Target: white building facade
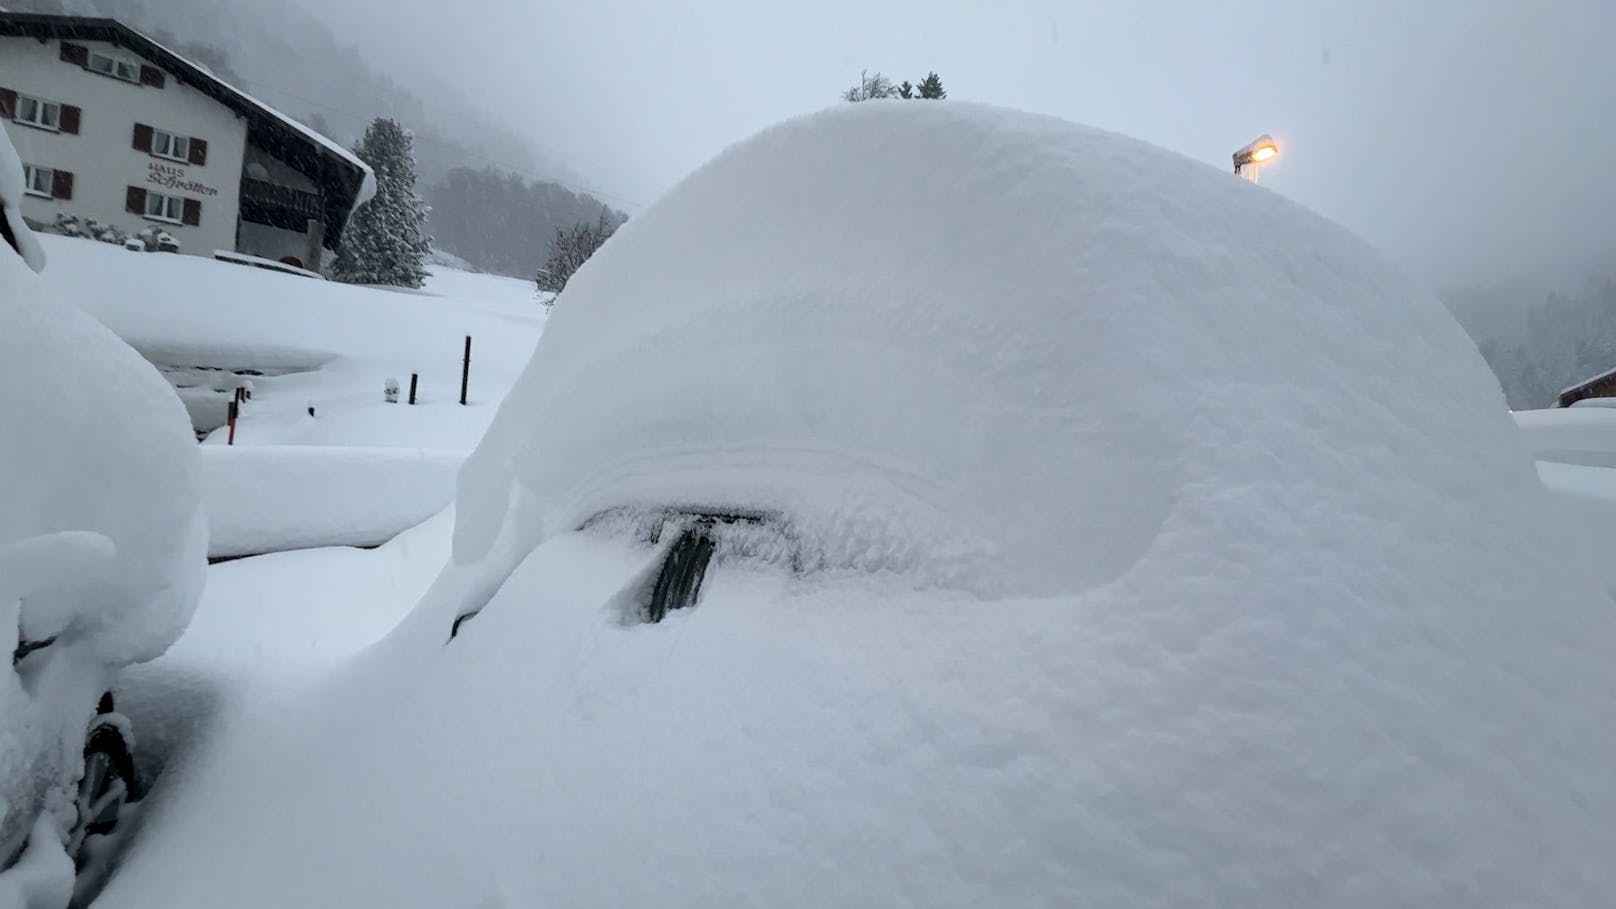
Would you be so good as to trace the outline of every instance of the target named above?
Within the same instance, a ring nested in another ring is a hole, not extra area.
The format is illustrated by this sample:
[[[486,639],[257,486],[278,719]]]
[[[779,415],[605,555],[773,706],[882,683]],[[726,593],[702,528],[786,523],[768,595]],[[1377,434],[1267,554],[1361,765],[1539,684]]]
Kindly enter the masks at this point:
[[[327,249],[334,249],[350,212],[374,185],[367,167],[350,153],[114,20],[0,12],[0,119],[23,160],[28,185],[21,212],[34,226],[48,231],[61,215],[95,220],[132,235],[154,225],[178,240],[181,252],[209,256],[222,250],[305,266],[311,221],[317,223]]]

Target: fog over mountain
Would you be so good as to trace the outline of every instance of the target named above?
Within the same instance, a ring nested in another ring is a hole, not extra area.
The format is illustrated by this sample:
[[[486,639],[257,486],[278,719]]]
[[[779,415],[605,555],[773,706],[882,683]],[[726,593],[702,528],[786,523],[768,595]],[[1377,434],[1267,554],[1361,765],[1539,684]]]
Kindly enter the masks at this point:
[[[1616,4],[1597,0],[1561,0],[1543,7],[1506,0],[1314,0],[1232,15],[1227,7],[1182,0],[1129,3],[825,2],[793,5],[736,0],[665,4],[612,0],[583,4],[533,0],[340,0],[251,3],[229,0],[13,0],[14,5],[110,14],[162,32],[255,93],[349,143],[372,115],[395,116],[416,133],[423,192],[442,210],[439,243],[489,269],[528,274],[555,227],[596,217],[603,205],[632,215],[721,148],[770,123],[831,104],[866,69],[913,81],[933,69],[942,75],[950,99],[978,100],[1054,114],[1137,136],[1224,168],[1233,149],[1261,132],[1273,133],[1285,151],[1263,174],[1263,184],[1348,226],[1441,292],[1478,339],[1531,356],[1526,313],[1548,299],[1594,299],[1616,268],[1616,120],[1616,58],[1606,47],[1616,28]]]

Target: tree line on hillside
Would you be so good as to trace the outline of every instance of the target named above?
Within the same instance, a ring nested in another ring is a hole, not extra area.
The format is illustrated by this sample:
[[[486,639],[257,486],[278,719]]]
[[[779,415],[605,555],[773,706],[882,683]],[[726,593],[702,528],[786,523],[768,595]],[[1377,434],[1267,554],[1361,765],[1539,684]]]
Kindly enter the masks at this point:
[[[947,96],[937,72],[930,72],[916,85],[906,80],[896,84],[880,72],[871,73],[861,72],[860,82],[841,92],[842,99],[849,102],[858,102],[888,98],[934,100],[944,100]]]
[[[531,278],[548,260],[557,234],[604,223],[613,230],[628,217],[587,194],[575,192],[555,182],[527,179],[488,168],[452,168],[443,179],[428,187],[423,195],[431,206],[430,227],[438,247],[458,255],[482,271]]]
[[[1449,294],[1450,306],[1469,331],[1497,378],[1512,410],[1553,407],[1561,390],[1594,376],[1616,368],[1616,276],[1607,275],[1590,278],[1576,291],[1550,293],[1528,304],[1522,320],[1506,327],[1482,326],[1468,315],[1474,310],[1460,294]]]

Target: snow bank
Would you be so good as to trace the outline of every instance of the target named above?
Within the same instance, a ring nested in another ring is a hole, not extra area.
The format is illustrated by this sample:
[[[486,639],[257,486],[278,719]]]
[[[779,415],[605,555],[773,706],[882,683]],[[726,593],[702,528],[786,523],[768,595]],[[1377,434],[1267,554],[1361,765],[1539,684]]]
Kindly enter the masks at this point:
[[[325,546],[375,546],[437,513],[453,500],[455,476],[464,458],[464,453],[397,449],[332,448],[307,446],[204,446],[203,471],[210,535],[209,556],[226,557]]]
[[[618,233],[570,284],[528,370],[462,474],[452,563],[398,630],[299,702],[265,710],[175,781],[104,905],[283,906],[313,894],[334,905],[463,906],[1314,906],[1603,905],[1616,885],[1616,617],[1594,581],[1568,559],[1493,377],[1441,304],[1337,228],[1258,187],[1139,142],[1039,117],[942,102],[849,106],[777,127],[723,154]],[[710,573],[701,604],[658,625],[624,625],[622,608],[658,557],[635,541],[570,530],[598,507],[665,503],[774,509],[815,557],[803,571],[726,561]],[[445,646],[452,617],[486,601],[486,609]]]
[[[94,319],[60,300],[7,249],[0,253],[0,385],[9,391],[0,413],[0,546],[65,531],[102,534],[115,550],[115,566],[99,581],[35,594],[25,603],[24,616],[73,616],[64,629],[110,666],[148,659],[162,652],[184,629],[202,583],[206,528],[201,506],[198,455],[183,406],[155,369]]]
[[[62,805],[79,769],[85,722],[117,668],[160,655],[182,632],[201,592],[207,531],[201,503],[197,452],[184,409],[165,381],[136,352],[88,315],[61,301],[33,271],[44,264],[9,200],[20,183],[15,153],[0,129],[0,209],[28,262],[0,243],[0,385],[6,392],[0,411],[0,643],[9,654],[21,643],[52,642],[48,651],[0,678],[0,860],[9,860],[25,836],[30,843],[17,865],[0,874],[0,904],[48,909],[67,905],[73,889],[72,861],[62,852]]]
[[[1575,407],[1522,411],[1514,413],[1514,418],[1527,446],[1538,460],[1599,467],[1616,468],[1616,410],[1597,407]]]
[[[1550,495],[1565,527],[1569,529],[1575,549],[1584,563],[1603,578],[1607,590],[1616,598],[1616,560],[1610,553],[1611,528],[1616,528],[1616,468],[1541,461],[1537,465],[1539,476]]]

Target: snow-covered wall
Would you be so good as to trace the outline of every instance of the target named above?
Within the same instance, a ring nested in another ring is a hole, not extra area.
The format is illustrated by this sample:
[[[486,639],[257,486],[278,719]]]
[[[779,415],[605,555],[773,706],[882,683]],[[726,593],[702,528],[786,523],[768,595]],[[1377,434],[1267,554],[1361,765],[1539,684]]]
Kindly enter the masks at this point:
[[[23,215],[48,226],[59,212],[96,219],[132,234],[154,224],[176,236],[185,252],[210,256],[212,249],[235,249],[242,165],[246,142],[246,123],[227,107],[165,73],[163,88],[137,84],[100,74],[61,59],[61,41],[40,42],[29,37],[0,37],[0,87],[29,96],[82,109],[78,134],[45,130],[10,120],[2,121],[25,164],[64,170],[74,174],[71,199],[52,199],[29,195],[23,202]],[[205,165],[172,161],[134,148],[134,132],[137,122],[176,135],[202,139],[208,143]],[[200,201],[200,223],[194,227],[126,212],[129,187]],[[117,59],[154,66],[128,50],[103,42],[74,42]]]

